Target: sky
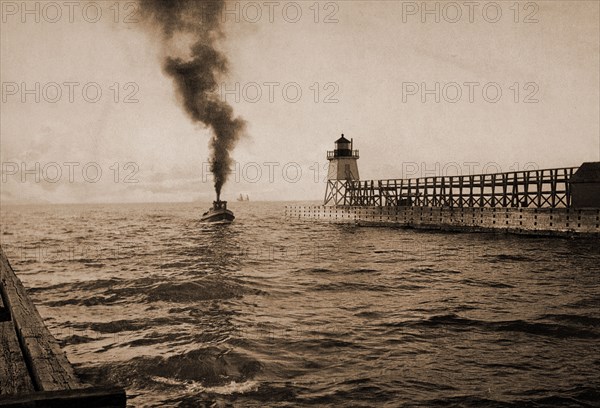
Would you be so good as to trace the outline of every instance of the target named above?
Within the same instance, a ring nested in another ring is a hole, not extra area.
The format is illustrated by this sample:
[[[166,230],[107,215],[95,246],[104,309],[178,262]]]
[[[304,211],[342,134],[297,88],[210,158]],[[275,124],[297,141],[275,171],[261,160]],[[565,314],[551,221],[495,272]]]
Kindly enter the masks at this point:
[[[361,179],[382,179],[579,166],[583,161],[600,161],[600,1],[477,2],[411,1],[227,1],[219,47],[229,58],[230,71],[216,91],[248,122],[247,134],[232,152],[237,163],[223,191],[223,198],[233,200],[241,193],[254,200],[322,200],[325,191],[326,155],[342,132],[361,154],[358,163]],[[162,72],[163,48],[141,17],[135,1],[29,2],[1,1],[0,52],[1,103],[0,108],[0,158],[2,169],[0,204],[55,203],[185,202],[213,200],[214,190],[208,166],[210,130],[192,123],[182,109],[170,78]],[[181,55],[186,56],[186,39],[180,39]]]

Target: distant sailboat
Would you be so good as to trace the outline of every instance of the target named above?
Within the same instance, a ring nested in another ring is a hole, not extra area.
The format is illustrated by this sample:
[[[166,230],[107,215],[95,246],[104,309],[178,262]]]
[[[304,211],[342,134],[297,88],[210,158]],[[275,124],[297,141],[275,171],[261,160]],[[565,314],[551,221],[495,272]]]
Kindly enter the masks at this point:
[[[241,193],[237,199],[237,201],[249,201],[249,197],[247,194],[245,198],[244,197]]]
[[[246,194],[246,200],[244,201],[250,201],[249,198],[248,194],[247,196]]]

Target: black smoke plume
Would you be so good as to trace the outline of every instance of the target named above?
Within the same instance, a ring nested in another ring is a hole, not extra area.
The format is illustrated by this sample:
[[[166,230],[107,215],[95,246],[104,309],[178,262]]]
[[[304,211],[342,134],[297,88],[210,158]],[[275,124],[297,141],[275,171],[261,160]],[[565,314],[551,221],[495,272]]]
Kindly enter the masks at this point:
[[[164,72],[173,78],[178,95],[185,110],[194,122],[200,122],[211,128],[212,134],[209,146],[211,151],[210,168],[213,173],[217,200],[220,200],[221,190],[231,171],[232,159],[230,154],[240,137],[244,134],[246,122],[242,118],[234,116],[233,108],[219,97],[215,91],[218,87],[218,81],[228,73],[228,61],[225,55],[216,49],[216,41],[223,36],[221,25],[221,17],[225,0],[140,0],[140,12],[148,22],[159,27],[161,32],[161,40],[168,55],[171,41],[175,35],[192,36],[193,44],[190,48],[190,57],[185,59],[178,57],[166,56],[163,64]]]

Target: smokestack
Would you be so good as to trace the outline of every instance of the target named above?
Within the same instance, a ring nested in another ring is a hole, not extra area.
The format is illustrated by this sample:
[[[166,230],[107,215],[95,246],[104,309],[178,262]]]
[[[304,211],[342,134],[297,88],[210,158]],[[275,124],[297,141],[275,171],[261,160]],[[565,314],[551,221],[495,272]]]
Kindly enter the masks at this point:
[[[234,116],[233,108],[215,93],[219,82],[228,72],[228,58],[216,48],[216,40],[224,36],[221,26],[221,16],[224,6],[224,0],[199,1],[195,0],[140,0],[140,10],[143,17],[154,26],[158,26],[161,30],[160,41],[166,55],[163,62],[163,71],[173,79],[176,91],[184,110],[193,122],[202,123],[211,129],[212,135],[209,144],[211,153],[210,162],[210,169],[213,174],[215,191],[219,202],[222,187],[225,183],[231,170],[232,162],[231,152],[246,129],[246,122],[242,118]],[[176,52],[171,41],[174,35],[191,36],[193,43],[190,48],[190,57],[186,59],[171,56]]]

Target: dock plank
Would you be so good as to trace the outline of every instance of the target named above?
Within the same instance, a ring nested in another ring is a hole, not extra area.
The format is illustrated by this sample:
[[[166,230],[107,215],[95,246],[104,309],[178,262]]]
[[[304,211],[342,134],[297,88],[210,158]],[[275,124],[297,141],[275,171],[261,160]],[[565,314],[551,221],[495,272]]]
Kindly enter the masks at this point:
[[[28,359],[33,362],[31,373],[36,383],[41,385],[43,390],[59,390],[80,388],[83,385],[72,379],[76,378],[71,366],[66,367],[57,360],[57,354],[43,337],[35,335],[31,335],[31,330],[27,329],[21,329],[21,335],[22,343],[28,355]]]
[[[63,408],[118,408],[125,407],[126,403],[126,395],[124,390],[120,388],[82,388],[84,389],[61,391],[44,391],[31,394],[8,396],[0,396],[0,407],[5,408]]]
[[[33,392],[34,388],[25,363],[13,324],[10,321],[0,322],[0,395],[16,394],[21,393]]]
[[[9,262],[1,248],[0,249],[0,279],[2,294],[10,311],[17,335],[23,348],[23,354],[34,382],[35,388],[39,391],[48,391],[83,388],[83,385],[76,376],[72,367],[58,343],[46,327],[41,316],[28,296],[25,288],[15,274]]]

